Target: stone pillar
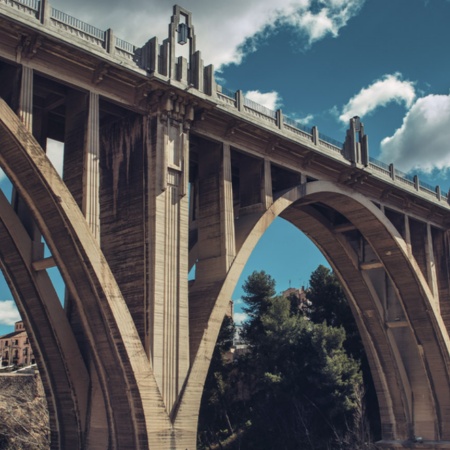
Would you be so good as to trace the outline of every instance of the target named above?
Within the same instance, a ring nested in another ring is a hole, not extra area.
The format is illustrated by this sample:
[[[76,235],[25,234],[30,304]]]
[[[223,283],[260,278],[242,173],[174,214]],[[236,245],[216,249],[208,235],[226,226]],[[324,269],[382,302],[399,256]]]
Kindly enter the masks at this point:
[[[435,300],[435,305],[439,310],[439,295],[437,275],[436,265],[433,247],[433,239],[432,234],[431,227],[430,223],[427,223],[427,229],[426,252],[427,271],[428,279],[428,284]]]
[[[28,130],[33,134],[33,84],[34,70],[26,66],[22,66],[19,102],[19,107],[18,116]],[[35,223],[30,211],[27,205],[14,189],[13,191],[12,202],[15,210],[32,240],[33,244],[33,259],[35,260],[43,258],[44,250],[41,240],[41,234]]]
[[[90,92],[89,99],[86,134],[84,153],[83,188],[82,210],[85,216],[91,230],[95,238],[99,241],[100,227],[99,194],[100,182],[99,165],[100,161],[99,124],[99,97],[97,93]]]
[[[407,247],[408,252],[408,256],[412,256],[412,255],[411,234],[408,215],[405,214],[404,218],[405,240]]]
[[[188,239],[189,205],[188,194],[189,144],[189,124],[193,117],[193,108],[169,94],[160,99],[158,108],[151,121],[149,145],[148,177],[149,189],[149,285],[147,339],[147,346],[156,380],[158,384],[167,410],[170,414],[179,396],[189,368],[188,277]]]
[[[21,87],[19,107],[19,117],[29,131],[32,132],[33,128],[33,69],[23,65],[22,70]]]
[[[264,183],[262,197],[264,204],[264,208],[267,209],[273,204],[272,180],[271,171],[271,163],[269,159],[264,159]]]
[[[236,254],[235,236],[234,229],[234,220],[233,197],[232,180],[231,153],[229,144],[224,144],[222,157],[220,187],[220,202],[222,221],[222,253],[225,259],[224,263],[226,272],[228,270]]]

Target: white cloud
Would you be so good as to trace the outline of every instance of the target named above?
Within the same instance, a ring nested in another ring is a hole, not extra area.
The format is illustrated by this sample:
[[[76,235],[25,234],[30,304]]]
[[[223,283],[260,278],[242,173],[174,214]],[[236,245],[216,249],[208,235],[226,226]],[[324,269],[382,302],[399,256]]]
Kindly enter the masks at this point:
[[[240,325],[245,322],[248,318],[248,314],[242,312],[238,312],[233,314],[233,318],[234,322],[238,325]]]
[[[280,97],[278,93],[274,91],[263,93],[257,90],[252,90],[245,93],[245,97],[252,101],[257,103],[267,108],[272,110],[276,110],[280,107],[282,102]]]
[[[300,32],[306,35],[309,45],[329,35],[333,37],[337,37],[340,29],[345,26],[350,19],[358,13],[366,0],[323,0],[321,1],[314,1],[302,2],[303,6],[295,5],[291,10],[286,9],[281,18],[281,22],[292,25]],[[320,5],[320,9],[315,7]]]
[[[412,105],[416,95],[414,85],[411,81],[403,81],[399,73],[387,75],[376,81],[369,86],[363,89],[357,94],[345,105],[339,118],[342,122],[347,123],[349,119],[355,116],[363,117],[369,114],[379,107],[384,106],[391,102],[402,103],[408,108]]]
[[[393,136],[385,138],[381,144],[381,153],[380,158],[385,161],[391,162],[402,171],[408,171],[414,169],[430,173],[433,169],[444,170],[450,168],[450,154],[449,150],[450,134],[450,95],[428,95],[417,100],[405,116],[402,126],[397,130]]]
[[[306,46],[329,35],[335,37],[348,20],[359,12],[365,0],[279,0],[275,3],[271,0],[231,0],[224,2],[205,0],[183,0],[183,7],[192,12],[194,26],[197,37],[197,49],[201,51],[206,65],[213,63],[216,69],[230,63],[240,63],[246,52],[254,50],[257,46],[260,37],[272,32],[278,27],[284,25],[294,28],[306,41]],[[89,0],[52,0],[52,6],[102,29],[112,28],[116,36],[140,46],[155,35],[161,40],[166,38],[168,33],[167,28],[173,10],[164,2],[137,0],[122,1],[118,0],[100,0],[93,2]],[[242,45],[252,39],[252,45],[244,49]]]
[[[14,325],[15,322],[21,320],[20,316],[14,301],[12,300],[0,300],[0,324],[5,325]]]
[[[295,121],[302,125],[307,125],[311,123],[314,118],[314,115],[310,114],[308,114],[308,115],[302,118],[293,118]]]

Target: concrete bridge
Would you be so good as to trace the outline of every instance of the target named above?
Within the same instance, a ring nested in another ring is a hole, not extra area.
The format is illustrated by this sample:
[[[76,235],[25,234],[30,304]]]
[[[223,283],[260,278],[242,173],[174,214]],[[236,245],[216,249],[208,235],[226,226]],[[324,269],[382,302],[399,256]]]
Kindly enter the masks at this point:
[[[225,310],[244,265],[260,237],[278,215],[291,222],[311,238],[336,271],[349,298],[368,356],[378,396],[382,426],[381,448],[450,449],[450,357],[449,206],[446,194],[369,157],[367,138],[358,117],[351,120],[344,146],[311,129],[304,129],[278,111],[270,111],[246,99],[241,92],[228,93],[215,83],[212,66],[204,66],[196,45],[191,13],[175,5],[167,39],[160,44],[155,37],[139,48],[52,8],[46,0],[0,0],[0,164],[14,186],[12,200],[0,195],[0,264],[25,322],[42,375],[51,417],[52,449],[196,449],[197,416],[206,373]],[[48,138],[63,143],[64,169],[61,179],[45,154]],[[46,270],[56,265],[65,281],[66,297],[62,307]],[[195,281],[188,285],[188,272],[195,266]],[[52,256],[45,257],[44,240]]]

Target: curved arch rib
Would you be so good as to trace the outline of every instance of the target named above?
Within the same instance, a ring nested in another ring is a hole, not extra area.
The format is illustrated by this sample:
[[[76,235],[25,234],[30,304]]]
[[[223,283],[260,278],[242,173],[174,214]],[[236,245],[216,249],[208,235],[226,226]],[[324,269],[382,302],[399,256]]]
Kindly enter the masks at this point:
[[[422,366],[431,386],[435,389],[436,383],[440,383],[448,388],[448,338],[444,332],[443,321],[434,315],[430,318],[427,311],[432,308],[431,295],[415,261],[407,256],[404,241],[380,210],[367,199],[352,192],[348,192],[334,183],[322,182],[314,182],[295,188],[283,195],[264,213],[253,221],[243,232],[243,239],[238,238],[239,230],[236,230],[236,242],[243,242],[227,274],[213,284],[215,288],[216,301],[201,320],[199,326],[203,331],[179,412],[178,420],[182,423],[186,414],[185,405],[200,402],[203,382],[227,303],[230,297],[244,265],[260,237],[275,218],[302,198],[308,202],[320,201],[328,204],[350,219],[371,244],[389,274],[401,269],[408,274],[405,281],[398,280],[395,275],[391,275],[403,301],[409,303],[405,307],[418,344],[427,345]],[[386,383],[379,383],[379,393],[383,404],[387,411],[382,412],[385,422],[384,430],[386,439],[405,439],[409,437],[408,425],[410,413],[405,409],[407,402],[405,397],[394,392],[402,382],[392,351],[387,356],[382,350],[391,346],[386,333],[381,332],[378,337],[383,335],[382,342],[377,342],[378,348],[368,348],[373,357],[385,362],[378,366],[381,372],[375,375],[379,382],[382,378],[388,381],[390,393],[386,388]],[[448,403],[448,393],[438,400],[434,395],[436,406],[436,430],[428,430],[427,440],[445,439],[446,420],[444,416]],[[347,289],[355,297],[359,283],[364,286],[364,281],[361,277],[360,281]],[[382,329],[383,323],[380,318],[368,326]],[[432,330],[431,335],[426,333],[425,328]],[[430,371],[430,363],[435,364],[434,368]],[[331,248],[327,250],[333,253],[337,250]],[[365,287],[367,298],[371,298]]]
[[[72,196],[35,140],[4,101],[0,99],[0,164],[29,208],[47,242],[71,295],[77,303],[84,329],[106,399],[109,422],[109,447],[114,448],[129,448],[142,449],[147,448],[151,440],[158,444],[170,442],[170,421],[165,411],[145,352],[124,300],[106,261],[86,222]]]

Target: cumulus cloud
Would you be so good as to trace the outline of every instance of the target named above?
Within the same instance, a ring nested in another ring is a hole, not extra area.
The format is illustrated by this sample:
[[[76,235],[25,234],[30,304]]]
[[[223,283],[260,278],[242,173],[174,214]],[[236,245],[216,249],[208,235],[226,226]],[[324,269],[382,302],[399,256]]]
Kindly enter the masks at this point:
[[[197,49],[201,50],[205,64],[214,64],[215,68],[231,63],[240,63],[246,53],[258,47],[259,37],[272,33],[278,26],[289,26],[298,32],[307,46],[327,36],[337,36],[341,28],[347,24],[348,20],[357,14],[366,0],[279,0],[275,3],[271,0],[230,0],[226,2],[219,2],[207,0],[183,0],[183,7],[192,12],[197,41]],[[71,0],[53,0],[51,5],[101,29],[112,28],[117,36],[139,46],[154,36],[163,39],[167,37],[167,28],[172,11],[166,2],[135,0],[124,2],[120,0],[80,0],[75,3]],[[251,39],[252,45],[243,45]]]
[[[238,325],[240,325],[245,322],[248,318],[248,314],[242,312],[238,312],[233,314],[233,318],[234,322]]]
[[[390,137],[385,138],[381,143],[381,160],[392,162],[400,170],[407,172],[414,169],[429,173],[435,169],[445,170],[450,168],[450,154],[449,150],[450,134],[450,95],[428,95],[417,100],[406,115],[400,128]]]
[[[14,301],[12,300],[0,300],[0,324],[9,326],[20,320],[21,320],[20,316]]]
[[[401,74],[396,73],[394,74],[384,75],[382,78],[374,82],[368,87],[361,89],[361,91],[349,100],[349,102],[344,106],[341,114],[338,119],[346,124],[353,116],[359,116],[363,117],[369,114],[379,107],[384,106],[391,102],[403,104],[408,108],[412,105],[416,95],[415,92],[414,83],[410,81],[402,80]]]
[[[244,94],[246,98],[263,106],[269,109],[274,110],[279,109],[282,103],[281,99],[279,95],[276,91],[266,92],[268,93],[263,93],[257,90],[248,91]]]
[[[280,21],[293,26],[306,36],[309,45],[329,35],[333,37],[337,37],[340,29],[346,25],[349,20],[358,13],[365,1],[355,0],[327,0],[325,1],[312,1],[304,2],[299,8],[299,5],[294,6],[291,11],[286,10]]]
[[[314,115],[310,114],[307,115],[307,116],[300,118],[292,117],[296,122],[302,125],[307,125],[311,123],[314,118]]]

